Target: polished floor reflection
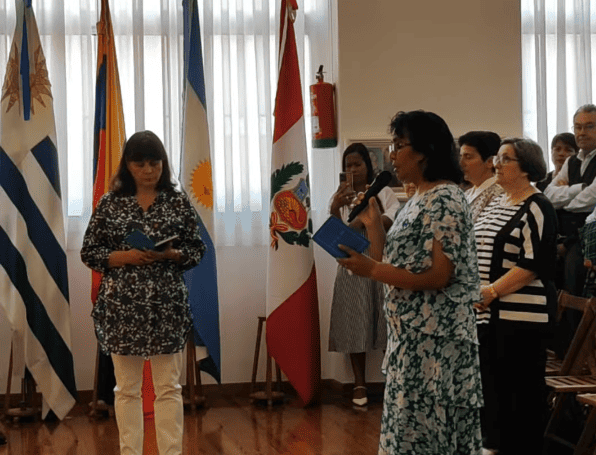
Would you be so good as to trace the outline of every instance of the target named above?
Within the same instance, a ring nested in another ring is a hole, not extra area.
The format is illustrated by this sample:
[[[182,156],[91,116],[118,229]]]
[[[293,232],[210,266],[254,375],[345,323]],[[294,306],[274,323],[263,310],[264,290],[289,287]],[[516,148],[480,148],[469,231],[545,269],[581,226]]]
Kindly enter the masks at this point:
[[[247,398],[222,397],[207,403],[207,408],[195,411],[187,411],[185,417],[184,454],[190,455],[201,454],[297,454],[364,454],[368,455],[377,453],[382,405],[380,396],[373,396],[367,410],[352,409],[348,398],[339,394],[326,394],[321,405],[302,409],[294,400],[269,409],[265,406],[251,404]],[[0,455],[118,455],[118,434],[114,418],[97,419],[88,417],[81,408],[63,421],[49,424],[38,422],[3,423],[3,429],[8,435],[8,445],[0,447]],[[149,431],[144,455],[153,455],[156,451]]]

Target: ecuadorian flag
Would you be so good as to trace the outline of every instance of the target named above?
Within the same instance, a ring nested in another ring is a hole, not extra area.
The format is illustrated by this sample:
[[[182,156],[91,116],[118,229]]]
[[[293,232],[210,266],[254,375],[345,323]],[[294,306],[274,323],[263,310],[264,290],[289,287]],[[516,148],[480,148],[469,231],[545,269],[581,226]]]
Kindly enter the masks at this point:
[[[17,1],[17,23],[2,91],[0,118],[0,305],[4,310],[13,332],[13,345],[16,373],[22,375],[26,366],[34,378],[44,400],[44,418],[50,407],[59,418],[63,419],[75,403],[76,390],[71,342],[71,320],[63,212],[52,94],[50,81],[35,19],[30,0]]]
[[[207,115],[201,39],[197,4],[196,0],[183,0],[184,20],[184,98],[180,182],[190,198],[200,217],[199,224],[200,234],[207,247],[207,251],[198,266],[185,273],[185,280],[189,289],[191,310],[193,314],[196,344],[207,348],[207,357],[200,362],[200,368],[221,382],[219,310],[215,247],[213,242],[214,226],[214,206],[211,156]]]

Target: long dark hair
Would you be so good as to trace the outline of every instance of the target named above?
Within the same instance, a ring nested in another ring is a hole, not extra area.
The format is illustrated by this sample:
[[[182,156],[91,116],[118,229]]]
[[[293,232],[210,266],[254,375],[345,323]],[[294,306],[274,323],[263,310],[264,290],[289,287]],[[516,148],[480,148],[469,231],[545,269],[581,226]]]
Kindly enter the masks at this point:
[[[111,190],[115,193],[121,195],[132,195],[136,194],[136,185],[132,176],[128,169],[127,164],[130,162],[137,162],[147,160],[158,160],[162,161],[162,173],[157,185],[157,190],[171,190],[175,187],[171,179],[171,172],[167,155],[162,141],[152,131],[142,131],[134,134],[126,141],[124,145],[121,159],[116,173],[111,183]]]
[[[390,125],[390,131],[393,136],[408,138],[413,150],[425,156],[423,174],[424,179],[431,182],[445,179],[458,184],[463,181],[463,173],[460,166],[453,136],[444,120],[436,114],[420,110],[406,112],[400,111],[392,119]]]
[[[352,143],[347,147],[343,153],[342,160],[342,169],[345,173],[346,169],[346,157],[352,153],[356,153],[360,155],[365,164],[367,168],[367,183],[370,184],[373,180],[375,176],[374,174],[374,170],[370,156],[369,151],[365,145],[361,143]]]

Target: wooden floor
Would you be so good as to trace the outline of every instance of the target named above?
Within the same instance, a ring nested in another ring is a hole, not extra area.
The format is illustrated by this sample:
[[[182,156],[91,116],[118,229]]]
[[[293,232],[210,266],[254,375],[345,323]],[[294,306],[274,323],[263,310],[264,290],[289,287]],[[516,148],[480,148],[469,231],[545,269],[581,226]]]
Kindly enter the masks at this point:
[[[185,414],[184,455],[207,454],[265,454],[269,455],[282,454],[340,454],[344,455],[357,454],[369,455],[377,453],[382,406],[380,394],[371,397],[371,402],[365,411],[351,408],[349,396],[344,396],[338,392],[325,392],[321,405],[302,409],[294,399],[268,409],[266,405],[252,404],[248,398],[240,398],[224,395],[200,410],[187,410]],[[86,409],[81,408],[74,409],[64,421],[52,423],[32,422],[5,422],[0,425],[8,438],[8,444],[0,447],[0,455],[119,455],[117,426],[114,418],[90,418],[85,413]]]

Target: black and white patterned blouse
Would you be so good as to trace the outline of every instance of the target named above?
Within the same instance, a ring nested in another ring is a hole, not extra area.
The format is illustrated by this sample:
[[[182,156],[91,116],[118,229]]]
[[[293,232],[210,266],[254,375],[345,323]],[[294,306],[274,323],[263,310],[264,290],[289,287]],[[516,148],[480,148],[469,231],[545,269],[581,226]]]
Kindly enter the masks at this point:
[[[475,232],[481,282],[483,286],[492,283],[516,266],[536,273],[537,277],[532,282],[513,293],[501,297],[490,304],[492,316],[504,321],[546,324],[552,322],[552,313],[556,305],[556,291],[554,285],[554,267],[556,255],[556,246],[557,220],[554,208],[542,193],[535,193],[522,203],[513,206],[507,205],[505,195],[494,199],[480,215],[475,224]],[[479,324],[487,321],[487,314],[477,314]]]
[[[472,212],[472,218],[475,223],[476,221],[483,210],[489,205],[492,200],[500,196],[503,192],[502,188],[498,185],[494,178],[489,179],[492,183],[479,191],[474,188],[469,189],[465,193]]]
[[[197,265],[204,254],[205,246],[199,235],[197,227],[197,214],[185,194],[173,191],[161,191],[146,212],[140,207],[135,196],[123,196],[108,192],[100,200],[92,216],[86,231],[81,252],[82,261],[89,267],[103,274],[97,300],[92,312],[96,334],[102,351],[109,354],[148,356],[174,353],[183,349],[192,325],[192,318],[188,301],[188,291],[183,279],[183,272]],[[157,242],[175,235],[179,236],[173,243],[173,247],[180,250],[183,258],[182,262],[164,261],[141,266],[127,265],[120,267],[107,267],[110,252],[133,249],[124,238],[136,228]]]

